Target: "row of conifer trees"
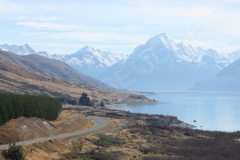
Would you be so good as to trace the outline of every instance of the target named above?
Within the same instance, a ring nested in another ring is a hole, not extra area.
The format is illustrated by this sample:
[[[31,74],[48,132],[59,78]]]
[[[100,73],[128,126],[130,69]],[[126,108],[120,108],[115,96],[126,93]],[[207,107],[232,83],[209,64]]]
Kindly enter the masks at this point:
[[[0,124],[2,124],[12,119],[14,119],[22,116],[27,117],[33,117],[42,118],[48,120],[55,120],[58,116],[62,108],[62,106],[60,102],[56,99],[51,97],[45,96],[24,95],[19,95],[7,93],[0,93]]]

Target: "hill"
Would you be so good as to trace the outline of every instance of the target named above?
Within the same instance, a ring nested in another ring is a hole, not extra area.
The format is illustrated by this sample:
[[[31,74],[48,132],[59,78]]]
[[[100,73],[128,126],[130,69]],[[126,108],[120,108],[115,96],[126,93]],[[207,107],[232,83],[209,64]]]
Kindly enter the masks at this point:
[[[10,52],[4,51],[0,51],[0,60],[4,65],[8,64],[12,66],[15,66],[15,68],[24,68],[37,74],[44,76],[52,77],[68,81],[76,82],[85,85],[93,87],[106,88],[110,88],[110,86],[108,86],[98,80],[95,79],[82,73],[76,71],[69,66],[60,61],[47,58],[39,55],[33,54],[21,56]]]
[[[102,87],[91,85],[87,85],[90,83],[80,83],[76,81],[68,81],[55,76],[55,77],[51,76],[51,72],[47,74],[42,73],[36,69],[32,69],[27,65],[31,64],[37,66],[38,66],[40,62],[35,62],[38,64],[33,64],[35,60],[34,58],[30,59],[33,61],[30,64],[29,60],[23,60],[20,58],[27,57],[17,55],[4,51],[0,51],[0,92],[7,92],[19,94],[43,95],[47,95],[60,97],[64,97],[69,96],[78,99],[83,92],[87,93],[92,100],[97,100],[99,101],[104,100],[105,104],[114,103],[131,103],[142,102],[146,103],[151,102],[145,97],[141,95],[141,99],[138,98],[138,94],[113,89],[109,87]],[[43,64],[47,62],[47,61],[52,62],[52,60],[46,60]],[[63,63],[53,60],[54,62],[62,64]],[[45,64],[48,65],[52,64]],[[51,69],[48,70],[51,71]]]

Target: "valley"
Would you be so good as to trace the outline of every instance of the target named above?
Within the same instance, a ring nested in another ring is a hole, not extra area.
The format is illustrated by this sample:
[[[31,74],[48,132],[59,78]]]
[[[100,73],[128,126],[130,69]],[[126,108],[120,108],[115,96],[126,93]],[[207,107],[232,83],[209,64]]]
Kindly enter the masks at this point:
[[[198,159],[231,159],[238,157],[240,145],[239,141],[240,136],[234,127],[231,133],[201,130],[215,127],[220,122],[214,122],[214,115],[210,119],[197,119],[203,114],[207,116],[206,112],[212,113],[204,109],[204,113],[200,113],[200,104],[204,103],[207,98],[197,96],[209,91],[208,99],[202,107],[210,109],[219,103],[219,97],[211,98],[210,93],[231,92],[236,94],[239,90],[238,65],[239,51],[225,56],[212,49],[206,50],[170,40],[164,33],[150,39],[143,45],[138,46],[130,56],[114,56],[110,52],[106,52],[87,46],[70,55],[52,55],[45,52],[36,52],[27,44],[22,46],[10,45],[1,45],[0,56],[0,92],[24,95],[43,95],[57,98],[62,101],[63,109],[56,120],[49,121],[34,117],[30,118],[22,117],[8,121],[0,126],[0,139],[1,149],[9,148],[7,144],[16,143],[23,146],[23,152],[27,160],[66,160],[89,159],[150,160],[161,159],[165,160]],[[84,92],[88,95],[93,106],[80,106],[76,103]],[[165,102],[164,98],[158,98],[154,91],[160,91],[160,97],[165,93],[176,96],[176,100],[170,99]],[[183,112],[188,107],[192,115],[185,118],[187,112]],[[227,107],[235,106],[234,96]],[[230,96],[223,98],[223,94],[219,94],[225,103]],[[106,107],[100,106],[100,101],[105,105],[116,107]],[[171,107],[163,109],[164,103]],[[173,93],[179,93],[181,100]],[[193,120],[199,126],[193,126]],[[221,113],[221,116],[229,117],[225,114]],[[6,160],[1,155],[0,160]],[[194,94],[186,96],[188,92]],[[178,118],[173,116],[167,115],[178,115]],[[198,123],[205,121],[204,125]],[[220,126],[219,130],[225,128]],[[70,102],[77,105],[68,104]],[[225,106],[221,106],[224,111]],[[222,108],[218,108],[219,113]]]
[[[173,0],[169,1],[149,0],[132,1],[124,0],[103,1],[93,0],[88,1],[78,0],[65,1],[61,0],[42,1],[18,0],[0,0],[0,160],[240,160],[240,49],[239,45],[240,29],[240,0],[207,1]]]

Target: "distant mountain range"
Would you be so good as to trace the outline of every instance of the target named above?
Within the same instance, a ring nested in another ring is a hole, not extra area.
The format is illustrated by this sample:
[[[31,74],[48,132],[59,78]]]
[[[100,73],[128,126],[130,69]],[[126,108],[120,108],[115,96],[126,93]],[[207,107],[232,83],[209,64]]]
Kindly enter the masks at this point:
[[[69,66],[64,63],[60,61],[47,58],[36,54],[24,55],[19,55],[6,51],[0,51],[0,60],[1,64],[6,64],[14,66],[19,68],[23,68],[37,74],[49,77],[57,78],[63,80],[74,82],[88,86],[102,88],[111,88],[110,86],[106,85],[98,80],[95,79],[89,76],[82,73],[76,71]],[[27,75],[21,75],[24,76],[29,76]],[[4,69],[7,70],[7,68]]]
[[[196,84],[192,89],[192,90],[197,91],[238,91],[239,93],[240,89],[240,60],[237,60],[237,61],[231,64],[227,67],[225,68],[221,71],[214,77],[207,80],[204,80],[197,83]]]
[[[181,42],[177,43],[171,40],[164,34],[160,34],[150,39],[144,44],[137,47],[127,60],[124,60],[110,67],[101,74],[98,78],[111,85],[117,88],[134,90],[153,91],[167,91],[186,90],[192,87],[197,82],[204,79],[207,79],[215,75],[221,70],[232,62],[236,60],[240,55],[239,53],[234,53],[235,56],[223,55],[212,49],[205,50],[201,48],[195,48],[190,45]]]
[[[125,56],[118,54],[114,54],[110,52],[106,52],[87,46],[74,53],[68,55],[50,54],[46,52],[35,52],[30,46],[26,44],[22,46],[8,45],[0,45],[0,48],[22,55],[30,54],[41,55],[53,59],[59,60],[67,64],[73,68],[88,75],[95,77],[103,82],[116,88],[140,91],[174,91],[187,90],[193,86],[198,82],[203,80],[210,79],[218,74],[223,69],[240,58],[240,51],[227,54],[222,54],[212,49],[208,49],[196,48],[188,44],[182,42],[178,43],[170,39],[164,34],[160,34],[153,37],[144,44],[137,47],[130,56]]]
[[[114,54],[110,52],[108,52],[102,51],[98,49],[94,49],[93,47],[88,46],[84,47],[76,52],[75,53],[62,55],[63,54],[50,54],[44,51],[38,52],[37,52],[31,48],[28,44],[20,45],[22,46],[11,45],[3,44],[5,45],[0,45],[1,50],[9,51],[15,53],[19,55],[24,55],[35,54],[43,56],[49,58],[59,60],[67,64],[78,71],[89,75],[93,77],[96,77],[107,68],[118,62],[123,59],[127,59],[127,56],[122,54]]]
[[[27,44],[21,45],[22,46],[13,45],[3,44],[5,45],[0,45],[0,49],[4,51],[9,51],[16,54],[20,55],[24,55],[35,54],[37,53]]]
[[[98,49],[95,49],[91,47],[87,46],[81,49],[76,52],[69,55],[60,56],[56,55],[54,55],[50,58],[58,59],[69,65],[75,69],[86,74],[96,77],[107,68],[118,62],[123,59],[125,59],[128,57],[127,56],[119,54],[114,54],[110,52],[105,52]]]

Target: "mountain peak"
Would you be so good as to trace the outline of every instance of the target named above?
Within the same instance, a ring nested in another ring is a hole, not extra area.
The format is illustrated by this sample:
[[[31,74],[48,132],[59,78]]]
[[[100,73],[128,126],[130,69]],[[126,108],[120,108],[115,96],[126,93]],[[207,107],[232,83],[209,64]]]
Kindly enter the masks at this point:
[[[166,34],[167,33],[163,33],[159,34],[155,36],[153,36],[153,37],[148,40],[150,41],[155,41],[159,40],[162,41],[169,40],[169,39]]]
[[[87,46],[89,45],[86,46],[82,48],[76,52],[72,54],[72,55],[76,56],[80,58],[80,57],[91,56],[101,57],[105,52],[102,52],[101,50],[93,48],[92,46]]]
[[[30,45],[29,46],[26,42],[23,46],[31,48]]]
[[[35,54],[37,53],[27,44],[21,45],[20,46],[16,45],[12,45],[4,44],[5,45],[0,45],[0,47],[2,50],[9,51],[20,55],[24,55]]]
[[[108,51],[103,51],[99,50],[87,45],[76,52],[67,56],[67,59],[65,59],[65,62],[70,65],[74,65],[79,71],[81,67],[82,68],[87,68],[90,70],[80,70],[83,72],[87,71],[88,74],[94,75],[94,72],[100,71],[105,68],[111,66],[116,63],[125,58],[123,56],[115,54],[114,54]],[[96,70],[92,71],[90,71],[94,69]]]
[[[163,39],[168,39],[168,38],[166,34],[167,33],[161,33],[157,35],[154,37],[159,37],[160,39],[165,38]]]
[[[19,47],[24,49],[22,50],[24,50],[28,53],[32,54],[37,53],[27,44],[25,44],[22,46]]]
[[[169,48],[171,47],[173,42],[169,39],[165,33],[160,33],[162,34],[159,34],[151,38],[147,41],[147,44],[154,47],[154,46],[158,46],[161,45],[162,47]]]
[[[95,51],[97,50],[91,46],[87,45],[86,46],[81,49],[82,50],[92,51],[90,52]]]

